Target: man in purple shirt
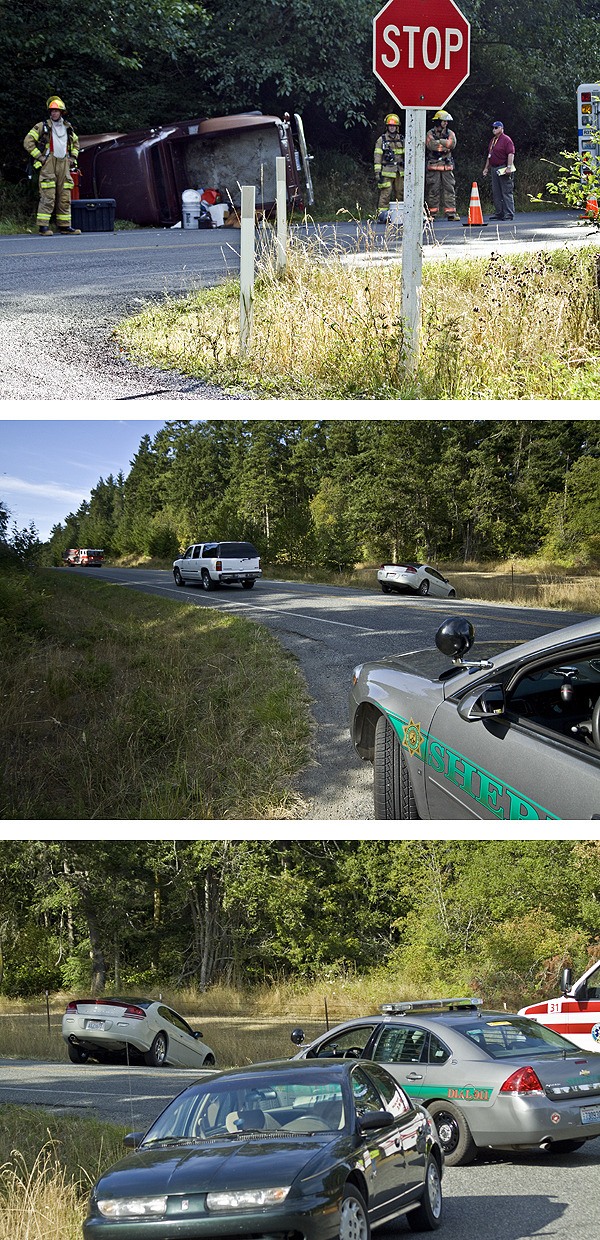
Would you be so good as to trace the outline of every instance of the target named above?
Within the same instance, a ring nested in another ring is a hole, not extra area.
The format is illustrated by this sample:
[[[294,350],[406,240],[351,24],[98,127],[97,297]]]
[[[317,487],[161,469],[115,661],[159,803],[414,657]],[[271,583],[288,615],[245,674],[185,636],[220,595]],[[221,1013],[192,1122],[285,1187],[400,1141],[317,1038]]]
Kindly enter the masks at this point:
[[[492,138],[490,142],[486,163],[483,170],[484,178],[491,172],[492,191],[495,211],[489,220],[512,220],[515,214],[514,197],[514,161],[515,147],[513,141],[504,131],[504,124],[500,121],[494,121],[492,129]]]

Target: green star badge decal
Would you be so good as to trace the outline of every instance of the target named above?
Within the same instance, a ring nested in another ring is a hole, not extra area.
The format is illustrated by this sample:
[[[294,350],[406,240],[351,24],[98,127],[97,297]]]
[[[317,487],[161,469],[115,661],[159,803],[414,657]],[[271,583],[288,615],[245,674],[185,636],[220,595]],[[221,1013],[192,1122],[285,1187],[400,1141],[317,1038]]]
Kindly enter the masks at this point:
[[[413,756],[419,755],[424,738],[421,732],[421,727],[420,723],[415,723],[412,717],[407,724],[403,726],[403,735],[402,744],[409,752]]]

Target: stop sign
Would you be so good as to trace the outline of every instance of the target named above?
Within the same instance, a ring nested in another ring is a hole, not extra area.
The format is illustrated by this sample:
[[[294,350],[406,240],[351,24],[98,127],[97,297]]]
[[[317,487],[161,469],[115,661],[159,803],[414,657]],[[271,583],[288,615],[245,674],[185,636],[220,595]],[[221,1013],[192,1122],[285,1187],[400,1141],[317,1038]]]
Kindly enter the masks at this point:
[[[373,71],[401,107],[435,109],[443,107],[469,75],[470,25],[452,0],[389,0],[373,21]]]

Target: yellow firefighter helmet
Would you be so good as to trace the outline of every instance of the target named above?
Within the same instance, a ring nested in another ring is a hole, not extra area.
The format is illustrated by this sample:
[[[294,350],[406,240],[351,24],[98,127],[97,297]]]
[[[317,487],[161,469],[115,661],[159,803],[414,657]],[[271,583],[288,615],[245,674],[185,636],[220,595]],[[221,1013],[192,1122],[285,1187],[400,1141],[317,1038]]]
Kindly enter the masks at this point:
[[[63,112],[66,111],[66,106],[62,100],[56,95],[51,95],[47,101],[46,106],[49,110],[54,109],[58,109]]]
[[[444,110],[438,110],[433,117],[433,121],[452,121],[453,118],[450,113]]]
[[[389,113],[385,118],[385,122],[384,122],[386,126],[393,125],[400,126],[400,119],[398,115],[393,113]]]

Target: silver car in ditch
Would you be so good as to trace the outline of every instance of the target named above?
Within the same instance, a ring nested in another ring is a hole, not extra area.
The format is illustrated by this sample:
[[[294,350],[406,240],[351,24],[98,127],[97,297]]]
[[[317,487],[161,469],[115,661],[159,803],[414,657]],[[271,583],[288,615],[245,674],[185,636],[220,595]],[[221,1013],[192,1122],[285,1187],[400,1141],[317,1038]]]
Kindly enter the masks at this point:
[[[63,1017],[62,1032],[71,1062],[80,1064],[92,1059],[102,1062],[140,1061],[149,1066],[159,1067],[165,1064],[178,1067],[201,1068],[215,1066],[215,1056],[210,1047],[202,1041],[202,1033],[193,1030],[184,1018],[160,1000],[103,998],[99,997],[69,1001]]]
[[[383,1065],[412,1099],[426,1107],[435,1120],[447,1165],[471,1163],[480,1148],[507,1149],[538,1147],[550,1154],[569,1154],[600,1135],[600,1053],[584,1052],[559,1034],[515,1013],[484,1011],[480,1000],[470,997],[384,1004],[379,1015],[345,1022],[303,1047],[303,1030],[293,1030],[292,1041],[302,1047],[297,1057],[366,1059]]]
[[[454,588],[438,569],[423,563],[409,563],[400,565],[396,564],[382,564],[377,573],[377,579],[384,593],[398,592],[443,598],[453,598],[457,595]]]
[[[600,619],[594,618],[522,644],[495,642],[479,643],[477,662],[465,658],[474,641],[474,628],[468,619],[456,617],[445,620],[436,633],[437,651],[429,649],[362,664],[354,669],[350,700],[350,735],[360,757],[373,762],[375,818],[449,820],[490,819],[519,821],[600,819]]]

